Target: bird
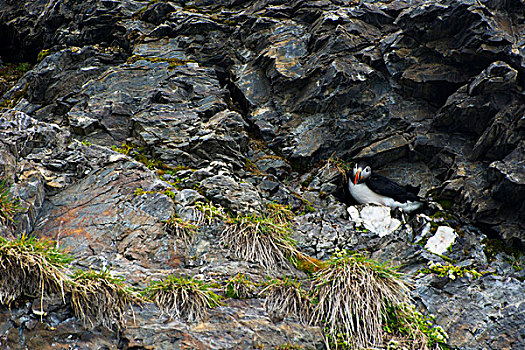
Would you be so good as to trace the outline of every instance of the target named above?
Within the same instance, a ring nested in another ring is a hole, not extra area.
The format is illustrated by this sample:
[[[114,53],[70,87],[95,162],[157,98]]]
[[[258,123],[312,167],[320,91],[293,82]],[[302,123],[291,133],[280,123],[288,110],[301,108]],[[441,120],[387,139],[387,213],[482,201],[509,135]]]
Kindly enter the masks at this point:
[[[371,167],[365,162],[360,161],[355,163],[352,173],[352,177],[348,179],[348,189],[351,195],[358,203],[363,204],[373,203],[399,209],[407,213],[410,213],[422,207],[424,202],[413,192],[416,188],[409,186],[403,186],[381,175],[373,173]]]

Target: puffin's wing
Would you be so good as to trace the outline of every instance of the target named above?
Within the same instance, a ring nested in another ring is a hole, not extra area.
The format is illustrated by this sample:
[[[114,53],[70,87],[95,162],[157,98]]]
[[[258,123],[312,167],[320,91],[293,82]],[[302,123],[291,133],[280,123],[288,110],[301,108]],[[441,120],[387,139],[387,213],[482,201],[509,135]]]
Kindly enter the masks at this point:
[[[418,201],[419,199],[417,195],[409,191],[404,187],[397,183],[381,175],[377,174],[372,174],[366,183],[371,190],[376,193],[392,198],[397,201],[403,203],[407,202],[408,200],[413,201]]]

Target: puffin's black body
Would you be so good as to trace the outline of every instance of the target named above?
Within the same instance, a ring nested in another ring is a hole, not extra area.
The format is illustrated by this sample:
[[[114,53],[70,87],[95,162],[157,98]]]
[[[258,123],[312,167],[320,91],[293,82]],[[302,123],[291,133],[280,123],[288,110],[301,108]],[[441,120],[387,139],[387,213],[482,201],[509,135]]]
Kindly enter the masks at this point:
[[[384,196],[392,198],[396,201],[403,203],[410,201],[418,201],[421,199],[417,196],[418,188],[409,186],[403,186],[381,175],[377,174],[372,174],[365,182],[368,187],[374,192]]]
[[[360,204],[373,203],[401,209],[406,212],[411,212],[420,208],[423,204],[421,200],[417,195],[418,188],[407,186],[403,186],[385,177],[378,174],[373,174],[370,166],[363,162],[359,162],[355,164],[351,177],[348,182],[348,189],[352,197]]]

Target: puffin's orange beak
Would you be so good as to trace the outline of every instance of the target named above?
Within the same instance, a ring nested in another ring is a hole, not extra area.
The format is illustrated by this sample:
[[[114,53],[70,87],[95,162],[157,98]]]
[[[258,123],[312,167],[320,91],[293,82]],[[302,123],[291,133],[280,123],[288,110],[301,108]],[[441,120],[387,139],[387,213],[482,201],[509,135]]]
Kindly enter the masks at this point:
[[[357,181],[360,176],[360,172],[362,171],[358,170],[355,177],[354,181],[354,185],[356,185]]]

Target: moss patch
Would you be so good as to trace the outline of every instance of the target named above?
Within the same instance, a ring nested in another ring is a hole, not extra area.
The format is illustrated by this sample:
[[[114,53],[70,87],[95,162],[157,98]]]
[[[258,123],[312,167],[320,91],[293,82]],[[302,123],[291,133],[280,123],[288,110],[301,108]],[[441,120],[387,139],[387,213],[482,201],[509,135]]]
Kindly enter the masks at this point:
[[[435,274],[441,277],[447,277],[452,280],[462,277],[467,274],[471,275],[475,279],[481,277],[485,272],[479,272],[474,269],[469,269],[462,267],[456,266],[449,263],[443,265],[440,263],[435,263],[430,261],[427,268],[420,269],[419,272],[426,274]]]
[[[20,63],[5,63],[0,69],[0,96],[4,95],[8,90],[12,88],[27,71],[31,70],[33,66],[30,63],[24,62]],[[0,107],[7,107],[4,102]]]
[[[134,55],[130,57],[129,57],[127,61],[128,64],[132,64],[136,62],[141,60],[145,60],[151,62],[165,62],[169,63],[168,69],[172,69],[176,67],[184,65],[188,63],[195,62],[194,60],[189,60],[183,59],[183,60],[175,58],[171,58],[151,57],[145,57],[138,55]]]

